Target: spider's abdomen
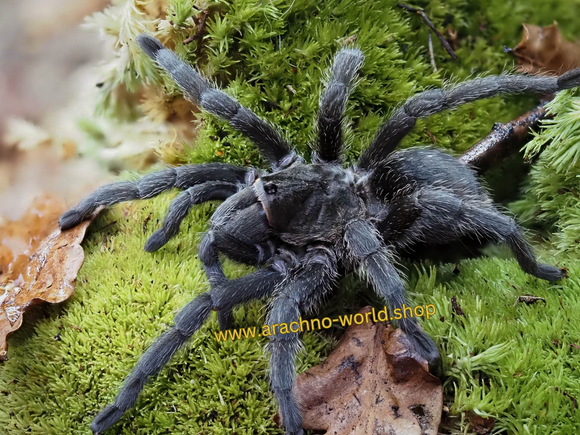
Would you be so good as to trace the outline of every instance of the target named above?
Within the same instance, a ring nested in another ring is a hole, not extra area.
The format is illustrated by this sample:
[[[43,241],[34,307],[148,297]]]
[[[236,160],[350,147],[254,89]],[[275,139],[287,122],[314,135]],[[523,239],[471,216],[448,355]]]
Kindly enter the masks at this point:
[[[390,202],[396,199],[410,194],[424,187],[444,189],[460,195],[469,195],[474,196],[485,195],[485,192],[472,171],[464,164],[452,156],[438,150],[423,148],[412,148],[393,153],[386,159],[383,164],[376,168],[370,177],[370,186],[373,193],[381,200],[385,202]]]

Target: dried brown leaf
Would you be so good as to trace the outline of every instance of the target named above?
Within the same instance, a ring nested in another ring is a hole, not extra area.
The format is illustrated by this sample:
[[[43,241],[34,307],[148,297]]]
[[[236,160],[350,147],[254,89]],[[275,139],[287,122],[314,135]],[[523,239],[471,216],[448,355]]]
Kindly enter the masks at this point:
[[[490,417],[491,418],[485,418],[471,412],[469,419],[471,427],[475,434],[482,435],[486,435],[491,433],[495,426],[495,419]]]
[[[556,22],[551,25],[542,27],[529,24],[522,24],[523,28],[522,39],[520,42],[511,52],[516,58],[518,62],[518,72],[537,73],[545,75],[558,75],[575,68],[580,67],[580,46],[563,38]]]
[[[402,331],[380,322],[349,326],[335,349],[324,363],[314,367],[298,376],[296,387],[296,396],[303,410],[303,424],[305,429],[324,430],[333,435],[394,433],[411,435],[416,434],[436,434],[442,416],[443,396],[440,380],[428,372],[427,362],[411,349],[410,343]],[[366,307],[359,312],[364,315],[372,309]]]
[[[23,315],[27,308],[41,302],[59,303],[69,298],[74,291],[76,276],[84,260],[84,254],[81,243],[91,221],[87,220],[73,229],[63,232],[58,229],[57,221],[65,206],[63,201],[54,197],[45,197],[36,201],[21,220],[14,222],[5,222],[0,225],[2,236],[0,247],[0,289],[0,360],[6,358],[7,336],[22,325]]]
[[[15,221],[0,218],[0,272],[1,282],[17,279],[20,270],[29,257],[38,247],[43,239],[51,233],[57,225],[58,218],[67,206],[62,199],[56,196],[46,194],[36,198],[20,219]]]

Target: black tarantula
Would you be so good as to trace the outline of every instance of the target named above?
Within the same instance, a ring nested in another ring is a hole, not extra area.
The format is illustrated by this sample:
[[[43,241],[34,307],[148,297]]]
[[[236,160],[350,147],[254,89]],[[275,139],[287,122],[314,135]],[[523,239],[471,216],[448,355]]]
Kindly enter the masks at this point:
[[[210,83],[157,40],[144,34],[137,39],[142,49],[171,75],[189,99],[251,138],[271,165],[272,172],[220,163],[183,166],[152,173],[135,182],[119,182],[101,187],[59,218],[62,231],[77,225],[101,206],[109,206],[124,201],[150,198],[175,187],[184,190],[172,203],[161,228],[146,242],[145,251],[156,251],[178,232],[180,224],[192,206],[210,200],[225,200],[212,215],[210,228],[198,249],[212,288],[191,301],[175,317],[174,325],[145,352],[123,386],[114,403],[101,410],[90,426],[94,432],[102,432],[114,424],[134,404],[148,377],[156,374],[202,325],[213,310],[217,310],[220,328],[230,328],[233,307],[257,298],[272,297],[267,321],[268,325],[297,322],[301,311],[313,309],[339,278],[339,270],[354,270],[367,279],[392,311],[405,303],[404,284],[392,261],[408,246],[447,243],[469,235],[508,244],[523,271],[547,281],[557,281],[564,274],[559,268],[537,263],[516,222],[498,211],[470,168],[451,156],[437,150],[416,148],[393,152],[399,142],[412,129],[417,119],[470,102],[504,93],[525,93],[548,94],[580,85],[580,68],[558,77],[503,75],[474,79],[448,89],[427,90],[409,99],[386,121],[354,167],[344,168],[341,163],[343,117],[349,92],[364,58],[358,49],[341,49],[334,59],[329,80],[320,99],[316,149],[312,163],[305,163],[273,127]],[[300,344],[298,333],[272,335],[269,345],[271,386],[278,401],[282,420],[287,434],[302,434],[301,411],[292,391],[295,378],[295,356]],[[397,322],[417,351],[432,365],[440,359],[436,345],[410,317]],[[235,280],[226,279],[219,260],[219,253],[239,262],[260,267],[256,272]]]

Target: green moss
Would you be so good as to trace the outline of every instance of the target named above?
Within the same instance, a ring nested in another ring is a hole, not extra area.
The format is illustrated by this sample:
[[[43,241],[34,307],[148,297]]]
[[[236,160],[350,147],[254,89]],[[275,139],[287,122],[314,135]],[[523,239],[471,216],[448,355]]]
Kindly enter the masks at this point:
[[[559,252],[578,255],[580,242],[580,93],[577,89],[560,93],[548,106],[548,110],[557,114],[554,119],[544,121],[543,124],[546,128],[525,146],[526,158],[537,158],[532,170],[522,198],[511,205],[513,210],[519,214],[531,225],[554,230],[554,234],[551,237]]]
[[[207,289],[208,284],[197,256],[199,236],[205,229],[207,218],[216,207],[210,204],[197,207],[184,225],[182,237],[169,243],[166,249],[153,255],[143,255],[142,246],[162,218],[172,194],[142,204],[132,203],[108,213],[93,223],[85,247],[87,259],[79,276],[76,293],[62,308],[50,307],[50,316],[25,327],[10,339],[9,362],[4,365],[0,385],[2,404],[0,416],[5,433],[64,434],[90,434],[88,426],[95,413],[104,403],[113,399],[120,383],[145,349],[171,322],[176,311],[189,300]],[[218,330],[216,318],[212,319],[171,363],[145,390],[134,412],[111,433],[143,434],[168,433],[257,433],[252,428],[263,428],[259,433],[277,433],[272,417],[274,406],[265,373],[267,361],[263,353],[264,340],[246,340],[218,343],[211,331]],[[306,334],[300,369],[318,362],[329,349],[330,340],[318,340],[316,334]],[[236,311],[236,320],[239,326],[261,325],[263,312],[260,303],[254,303]],[[248,268],[228,262],[226,266],[227,275],[234,277],[248,273]]]
[[[235,0],[211,3],[204,46],[176,44],[177,53],[192,62],[199,58],[201,68],[257,113],[278,124],[301,152],[307,152],[324,69],[342,41],[354,35],[367,57],[360,82],[353,94],[348,112],[355,133],[348,156],[353,161],[384,117],[398,103],[427,86],[442,84],[443,78],[458,80],[489,72],[498,73],[511,61],[500,48],[518,41],[521,21],[547,25],[557,18],[566,36],[572,36],[579,3],[537,0],[474,2],[456,0],[420,2],[439,28],[449,19],[460,36],[459,61],[453,63],[435,39],[437,73],[432,72],[426,52],[427,31],[419,18],[395,7],[396,1]],[[87,434],[94,414],[114,398],[119,385],[145,348],[170,324],[177,309],[208,288],[197,254],[197,247],[215,203],[196,207],[182,226],[181,234],[157,254],[144,253],[141,246],[159,225],[173,195],[167,194],[150,201],[122,204],[95,221],[85,242],[86,258],[73,299],[59,306],[48,308],[9,339],[9,358],[0,371],[0,425],[6,434]],[[437,342],[443,355],[445,392],[452,397],[451,414],[458,417],[457,431],[468,431],[467,411],[495,417],[497,433],[575,433],[579,418],[572,398],[580,399],[580,384],[576,370],[580,362],[578,323],[573,322],[580,306],[580,264],[575,256],[543,246],[544,262],[565,264],[571,277],[554,286],[522,273],[514,260],[496,256],[459,262],[459,275],[453,274],[454,264],[428,268],[422,264],[410,267],[409,296],[411,303],[437,305],[437,316],[421,324]],[[119,434],[280,433],[271,419],[277,408],[268,387],[261,339],[217,343],[212,333],[218,326],[214,317],[147,387],[136,405],[110,432]],[[431,143],[427,130],[438,140],[436,145],[457,152],[465,149],[487,133],[495,121],[507,121],[534,103],[530,98],[494,98],[422,121],[402,146]],[[261,163],[253,145],[210,116],[185,158],[192,163],[215,160],[245,163]],[[176,92],[175,86],[154,71],[140,53],[103,87],[106,93],[123,82],[135,89],[145,80],[164,85],[168,92]],[[305,333],[299,371],[321,361],[334,346],[334,334]],[[170,32],[176,42],[190,36],[191,0],[170,0],[169,17],[175,20]],[[347,297],[330,302],[323,312],[354,310],[360,301],[352,297],[353,291],[366,288],[350,275],[340,289]],[[235,311],[238,326],[260,325],[264,319],[263,305],[257,302]],[[527,293],[543,297],[547,304],[513,305],[516,297]],[[233,277],[248,273],[249,269],[227,261],[226,272]],[[104,97],[102,111],[113,115],[116,104],[131,104]],[[450,299],[455,295],[466,316],[452,315]],[[557,206],[549,221],[556,226],[566,218]],[[127,26],[146,18],[129,8]],[[535,166],[543,175],[551,174],[551,166]],[[544,202],[536,196],[528,200],[532,207]],[[555,130],[546,130],[550,141]]]
[[[411,288],[416,304],[433,303],[437,306],[437,315],[442,317],[423,322],[423,327],[438,343],[445,358],[445,390],[454,397],[450,412],[463,418],[470,411],[496,420],[495,430],[499,433],[545,433],[573,434],[578,427],[579,417],[574,400],[580,396],[580,379],[576,369],[580,359],[579,342],[580,332],[575,313],[580,307],[580,281],[577,277],[580,267],[577,260],[560,262],[560,266],[566,266],[571,277],[556,285],[547,283],[522,273],[514,261],[497,258],[483,258],[476,260],[465,260],[458,265],[459,275],[453,273],[453,265],[417,272]],[[517,296],[529,294],[545,298],[546,303],[538,302],[532,305],[516,304]],[[454,295],[466,316],[457,316],[452,311],[450,300]],[[545,254],[543,260],[554,263],[553,256]]]

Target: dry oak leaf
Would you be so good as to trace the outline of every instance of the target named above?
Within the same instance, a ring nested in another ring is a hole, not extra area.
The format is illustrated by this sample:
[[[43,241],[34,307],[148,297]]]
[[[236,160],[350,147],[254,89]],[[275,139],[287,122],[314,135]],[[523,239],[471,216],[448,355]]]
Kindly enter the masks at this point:
[[[0,283],[17,280],[21,270],[31,254],[37,249],[42,240],[48,236],[56,227],[58,218],[66,208],[65,202],[59,197],[47,193],[36,198],[20,219],[15,221],[0,216]]]
[[[0,281],[0,361],[6,359],[7,345],[7,336],[22,326],[24,312],[28,307],[42,302],[57,303],[63,302],[71,296],[74,291],[77,274],[84,261],[84,254],[81,244],[91,220],[85,221],[73,229],[62,232],[57,229],[56,222],[51,220],[52,230],[45,238],[39,241],[33,253],[27,257],[18,256],[10,267],[8,273],[3,275]],[[38,231],[46,231],[45,227]]]
[[[516,58],[518,62],[518,72],[527,73],[549,75],[560,75],[567,71],[580,67],[580,46],[563,38],[556,22],[551,25],[542,27],[529,24],[522,24],[523,28],[522,40],[511,52]]]
[[[440,380],[428,372],[427,362],[411,349],[409,341],[401,330],[380,322],[374,323],[370,322],[349,326],[335,349],[324,363],[314,367],[298,376],[296,387],[296,397],[303,409],[303,428],[313,430],[325,430],[327,434],[340,435],[402,434],[409,435],[436,435],[441,419],[443,404],[443,394]],[[359,312],[364,315],[372,311],[371,307],[365,307]]]

